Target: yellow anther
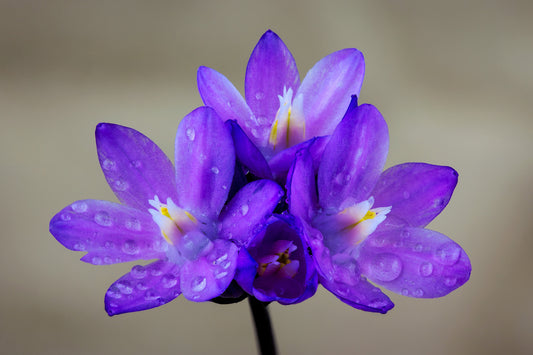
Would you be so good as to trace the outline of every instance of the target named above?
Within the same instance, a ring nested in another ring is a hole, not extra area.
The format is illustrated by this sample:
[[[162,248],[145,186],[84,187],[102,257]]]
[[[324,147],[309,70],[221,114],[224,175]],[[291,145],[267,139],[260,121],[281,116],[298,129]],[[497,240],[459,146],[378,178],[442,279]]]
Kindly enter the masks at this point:
[[[186,211],[184,211],[184,212],[189,219],[193,222],[196,223],[197,221],[197,220],[193,215]]]
[[[162,206],[160,210],[161,210],[161,214],[164,216],[169,218],[172,219],[172,218],[169,213],[168,210],[169,209],[165,206]]]
[[[373,219],[375,216],[376,218],[376,213],[370,210],[365,214],[365,216],[358,221],[352,224],[346,227],[342,229],[345,230],[351,229],[355,227],[362,222],[366,220]],[[346,209],[341,212],[341,213],[345,213]]]
[[[275,120],[270,133],[269,142],[273,147],[273,149],[275,149],[277,142],[277,134],[278,120]]]

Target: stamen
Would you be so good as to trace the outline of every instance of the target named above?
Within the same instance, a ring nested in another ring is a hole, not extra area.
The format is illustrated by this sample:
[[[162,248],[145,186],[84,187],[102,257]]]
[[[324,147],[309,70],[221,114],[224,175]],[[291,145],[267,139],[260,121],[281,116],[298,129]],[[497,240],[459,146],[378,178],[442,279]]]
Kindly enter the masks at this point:
[[[191,213],[180,208],[173,203],[172,199],[168,198],[166,204],[161,203],[157,195],[154,199],[149,201],[149,204],[155,208],[148,210],[152,216],[153,220],[157,223],[161,230],[161,234],[169,244],[174,245],[175,242],[184,235],[197,227],[197,220]]]

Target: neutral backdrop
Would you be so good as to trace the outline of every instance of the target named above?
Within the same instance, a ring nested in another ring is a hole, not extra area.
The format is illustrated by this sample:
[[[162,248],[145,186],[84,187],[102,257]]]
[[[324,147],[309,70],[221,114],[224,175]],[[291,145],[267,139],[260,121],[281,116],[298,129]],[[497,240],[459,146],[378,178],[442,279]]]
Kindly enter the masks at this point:
[[[48,222],[55,213],[76,199],[89,198],[116,200],[99,169],[94,142],[94,128],[101,120],[135,127],[158,143],[172,157],[175,131],[181,118],[202,103],[196,89],[196,68],[204,64],[224,73],[242,91],[246,62],[258,39],[269,27],[279,34],[293,53],[303,77],[312,65],[330,52],[353,46],[365,53],[366,73],[360,101],[377,105],[389,124],[391,144],[387,166],[409,161],[419,161],[452,166],[460,173],[459,184],[447,209],[430,226],[459,242],[470,256],[473,269],[470,282],[443,299],[420,300],[389,294],[397,306],[386,315],[366,313],[348,307],[322,288],[311,299],[295,306],[270,305],[281,354],[533,354],[531,331],[533,324],[532,285],[533,257],[532,179],[533,165],[533,2],[529,1],[277,1],[46,1],[4,0],[0,2],[0,210],[0,350],[6,354],[246,354],[255,352],[255,340],[247,302],[227,306],[190,302],[180,298],[158,309],[108,318],[103,303],[106,288],[132,265],[97,267],[78,261],[82,254],[64,249],[48,232]]]

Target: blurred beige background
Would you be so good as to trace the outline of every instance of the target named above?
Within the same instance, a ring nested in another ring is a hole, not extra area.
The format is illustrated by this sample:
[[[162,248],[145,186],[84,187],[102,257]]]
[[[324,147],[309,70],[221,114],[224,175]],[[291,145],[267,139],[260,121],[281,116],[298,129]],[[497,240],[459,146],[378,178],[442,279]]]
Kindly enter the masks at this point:
[[[131,126],[150,136],[172,157],[175,131],[181,118],[202,103],[196,89],[196,70],[199,65],[211,66],[227,76],[242,90],[248,55],[263,32],[270,27],[280,35],[295,56],[302,77],[317,60],[338,49],[355,46],[365,53],[367,71],[360,101],[376,104],[389,123],[391,143],[388,165],[414,160],[453,166],[460,172],[460,181],[449,207],[430,226],[459,242],[469,254],[474,269],[469,283],[443,299],[417,300],[391,294],[397,307],[385,316],[353,310],[321,288],[315,297],[299,305],[285,307],[275,303],[270,307],[281,354],[533,354],[532,254],[533,92],[533,1],[327,1],[50,1],[1,0],[0,5],[0,194],[1,202],[0,287],[0,351],[4,354],[246,354],[255,352],[255,340],[247,303],[225,306],[192,303],[180,298],[158,309],[108,318],[102,304],[106,288],[132,265],[97,267],[77,261],[83,254],[65,250],[48,232],[48,220],[59,210],[76,199],[91,198],[115,200],[99,168],[94,143],[94,126],[102,120]]]

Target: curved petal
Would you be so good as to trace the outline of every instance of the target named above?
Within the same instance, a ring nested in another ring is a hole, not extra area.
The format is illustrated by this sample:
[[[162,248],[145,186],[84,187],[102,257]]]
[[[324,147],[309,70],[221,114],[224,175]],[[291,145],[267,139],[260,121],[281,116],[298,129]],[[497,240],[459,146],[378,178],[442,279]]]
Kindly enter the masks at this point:
[[[278,95],[282,95],[285,87],[287,90],[291,87],[294,93],[298,88],[300,83],[298,71],[294,58],[286,46],[275,32],[268,30],[261,38],[251,54],[247,67],[245,81],[245,95],[246,101],[258,120],[270,126],[274,121],[277,112],[280,106]]]
[[[124,313],[144,310],[160,306],[169,302],[180,295],[179,266],[174,263],[160,260],[146,266],[135,265],[131,271],[123,276],[109,287],[105,297],[105,306],[107,313],[111,316]]]
[[[227,289],[234,277],[237,265],[238,249],[236,245],[229,241],[218,239],[213,242],[213,248],[207,253],[196,260],[186,262],[181,269],[181,290],[185,298],[189,300],[199,302],[206,301],[219,296]]]
[[[234,143],[236,156],[242,165],[249,169],[252,174],[259,178],[272,179],[272,174],[269,166],[263,155],[250,139],[248,137],[236,121],[230,120],[226,121],[226,125],[230,127],[232,137]]]
[[[343,201],[351,198],[355,203],[368,198],[377,181],[385,162],[388,150],[388,132],[385,120],[374,106],[366,104],[357,106],[355,97],[345,116],[335,130],[326,147],[319,167],[317,180],[320,205],[325,208],[339,208]]]
[[[233,240],[239,245],[246,245],[255,234],[261,229],[276,207],[284,193],[281,187],[271,180],[258,180],[248,184],[239,191],[236,195],[225,207],[221,214],[220,218],[221,224],[220,237],[226,239]]]
[[[197,76],[197,82],[200,95],[205,105],[214,108],[223,121],[232,120],[236,120],[243,129],[248,133],[255,132],[254,138],[258,133],[259,125],[250,108],[242,96],[232,83],[223,75],[213,69],[203,66],[198,69]]]
[[[168,246],[161,235],[160,229],[153,221],[149,213],[145,213],[134,208],[111,202],[95,200],[80,200],[66,207],[54,216],[50,222],[50,232],[62,245],[71,250],[89,252],[80,260],[97,265],[111,264],[144,259],[146,260],[164,257],[165,251]]]
[[[139,132],[128,127],[107,123],[100,123],[96,128],[95,136],[99,160],[107,182],[119,200],[125,204],[139,209],[146,210],[150,208],[148,201],[153,199],[156,194],[162,200],[169,198],[176,199],[174,169],[171,162],[156,144]]]
[[[372,234],[360,247],[358,261],[364,274],[373,282],[401,295],[420,298],[432,298],[444,296],[464,284],[469,278],[471,270],[471,265],[468,257],[461,247],[444,235],[434,231],[420,228],[406,228],[394,231],[387,231]]]
[[[307,150],[301,150],[296,154],[296,158],[288,174],[287,181],[287,195],[288,209],[291,214],[309,223],[312,219],[318,207],[316,192],[315,175],[313,169],[313,162],[311,156]]]
[[[230,133],[227,128],[214,110],[208,107],[200,107],[189,114],[181,121],[177,131],[175,147],[176,171],[176,179],[179,205],[201,215],[205,215],[215,219],[226,201],[234,173],[235,159],[234,147]]]
[[[349,105],[352,95],[359,96],[363,80],[365,68],[364,58],[361,52],[354,48],[350,48],[335,52],[325,57],[314,65],[305,77],[293,101],[302,101],[301,105],[294,103],[293,108],[302,107],[306,126],[306,136],[310,137],[328,135],[332,133],[338,123],[342,118]],[[296,117],[301,113],[295,113]]]
[[[321,240],[315,237],[311,241],[310,245],[317,270],[319,274],[319,280],[321,284],[343,302],[355,308],[366,311],[384,313],[393,308],[395,304],[378,288],[369,283],[361,274],[358,264],[354,258],[346,254],[337,254],[332,256],[328,248],[324,246]]]
[[[389,216],[395,216],[404,220],[414,227],[424,227],[436,217],[447,205],[457,184],[458,174],[453,168],[422,163],[406,163],[391,167],[382,173],[372,193],[375,199],[374,207],[392,206]]]

